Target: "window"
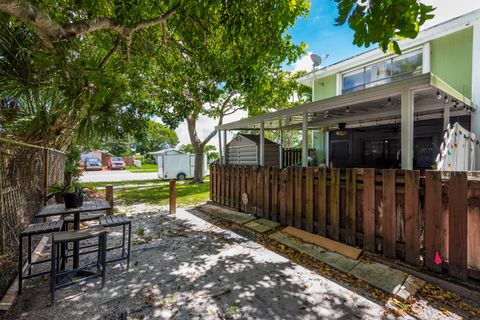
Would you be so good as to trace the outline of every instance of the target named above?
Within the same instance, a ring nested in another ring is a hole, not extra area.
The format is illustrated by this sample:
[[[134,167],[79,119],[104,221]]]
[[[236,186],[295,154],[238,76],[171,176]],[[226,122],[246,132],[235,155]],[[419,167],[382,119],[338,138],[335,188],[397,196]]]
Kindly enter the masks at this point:
[[[392,58],[367,66],[345,74],[342,77],[342,93],[347,93],[379,85],[406,78],[412,75],[422,73],[422,49],[420,49]]]

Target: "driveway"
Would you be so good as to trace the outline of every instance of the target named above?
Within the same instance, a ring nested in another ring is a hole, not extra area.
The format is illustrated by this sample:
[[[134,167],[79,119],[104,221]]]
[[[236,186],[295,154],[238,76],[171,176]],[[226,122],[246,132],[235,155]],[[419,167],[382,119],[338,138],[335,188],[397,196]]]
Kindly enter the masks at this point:
[[[127,170],[107,170],[105,171],[89,171],[83,172],[83,174],[80,178],[80,182],[105,182],[109,181],[114,182],[124,181],[143,180],[150,180],[158,178],[157,172],[135,173],[131,172]]]

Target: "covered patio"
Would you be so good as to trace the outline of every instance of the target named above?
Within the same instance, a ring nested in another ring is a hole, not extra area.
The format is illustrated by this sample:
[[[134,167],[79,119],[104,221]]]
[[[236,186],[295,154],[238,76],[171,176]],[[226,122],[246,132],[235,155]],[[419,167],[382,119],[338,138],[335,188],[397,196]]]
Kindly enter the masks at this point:
[[[415,146],[414,139],[418,136],[431,136],[433,141],[427,140],[429,144],[439,145],[443,136],[443,131],[449,124],[457,121],[467,129],[470,129],[471,113],[477,109],[468,98],[448,85],[432,73],[427,73],[389,83],[301,105],[295,107],[237,121],[218,126],[221,154],[221,163],[225,164],[226,131],[258,131],[260,136],[260,146],[258,163],[262,166],[265,162],[265,130],[279,130],[279,144],[283,147],[282,135],[285,130],[302,130],[302,166],[308,166],[308,148],[316,148],[318,166],[355,167],[376,166],[368,153],[356,156],[365,158],[363,162],[354,161],[356,150],[361,139],[351,138],[347,131],[365,132],[371,129],[378,140],[384,138],[376,132],[378,128],[387,128],[399,134],[398,145],[394,151],[394,156],[398,158],[398,166],[391,162],[383,167],[410,170],[416,168],[425,169],[426,165],[415,165]],[[348,154],[352,161],[346,162],[334,158],[335,154]],[[349,144],[341,144],[346,141],[346,136],[352,139]],[[280,152],[279,163],[283,163],[282,158],[284,152]],[[423,133],[421,127],[431,127]],[[414,134],[419,127],[418,135]],[[385,135],[385,143],[389,142]],[[432,150],[432,158],[434,152],[439,150]],[[426,168],[431,168],[432,162]],[[221,137],[223,131],[223,142]]]

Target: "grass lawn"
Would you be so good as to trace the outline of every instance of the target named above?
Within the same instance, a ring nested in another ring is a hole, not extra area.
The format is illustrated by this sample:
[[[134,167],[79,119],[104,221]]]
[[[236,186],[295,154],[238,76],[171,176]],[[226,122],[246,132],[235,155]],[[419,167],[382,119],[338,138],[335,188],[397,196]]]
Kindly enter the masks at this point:
[[[142,166],[141,168],[134,166],[128,166],[127,165],[126,170],[129,170],[131,172],[138,173],[153,172],[157,172],[157,165],[155,164],[142,164]]]
[[[168,184],[168,180],[156,179],[151,179],[149,180],[134,180],[126,181],[108,182],[110,181],[102,182],[83,182],[81,183],[82,187],[87,188],[103,188],[107,185],[119,186],[126,185],[134,185],[155,184]]]
[[[168,205],[169,187],[167,183],[156,186],[140,188],[117,189],[119,190],[114,191],[116,201],[123,202],[128,205],[136,203],[143,203],[159,205]],[[182,206],[194,205],[198,203],[207,201],[209,198],[209,180],[204,183],[199,185],[192,185],[187,182],[177,182],[177,205]]]

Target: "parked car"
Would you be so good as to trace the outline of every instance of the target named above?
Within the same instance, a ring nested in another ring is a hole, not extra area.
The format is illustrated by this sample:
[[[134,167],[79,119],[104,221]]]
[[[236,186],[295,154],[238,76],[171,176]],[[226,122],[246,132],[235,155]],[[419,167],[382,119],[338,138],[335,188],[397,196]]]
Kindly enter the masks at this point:
[[[125,163],[122,157],[113,157],[108,160],[108,167],[110,170],[117,169],[124,170],[125,168]]]
[[[98,170],[102,170],[102,163],[100,159],[96,158],[86,158],[84,162],[85,164],[85,170],[88,171]]]

